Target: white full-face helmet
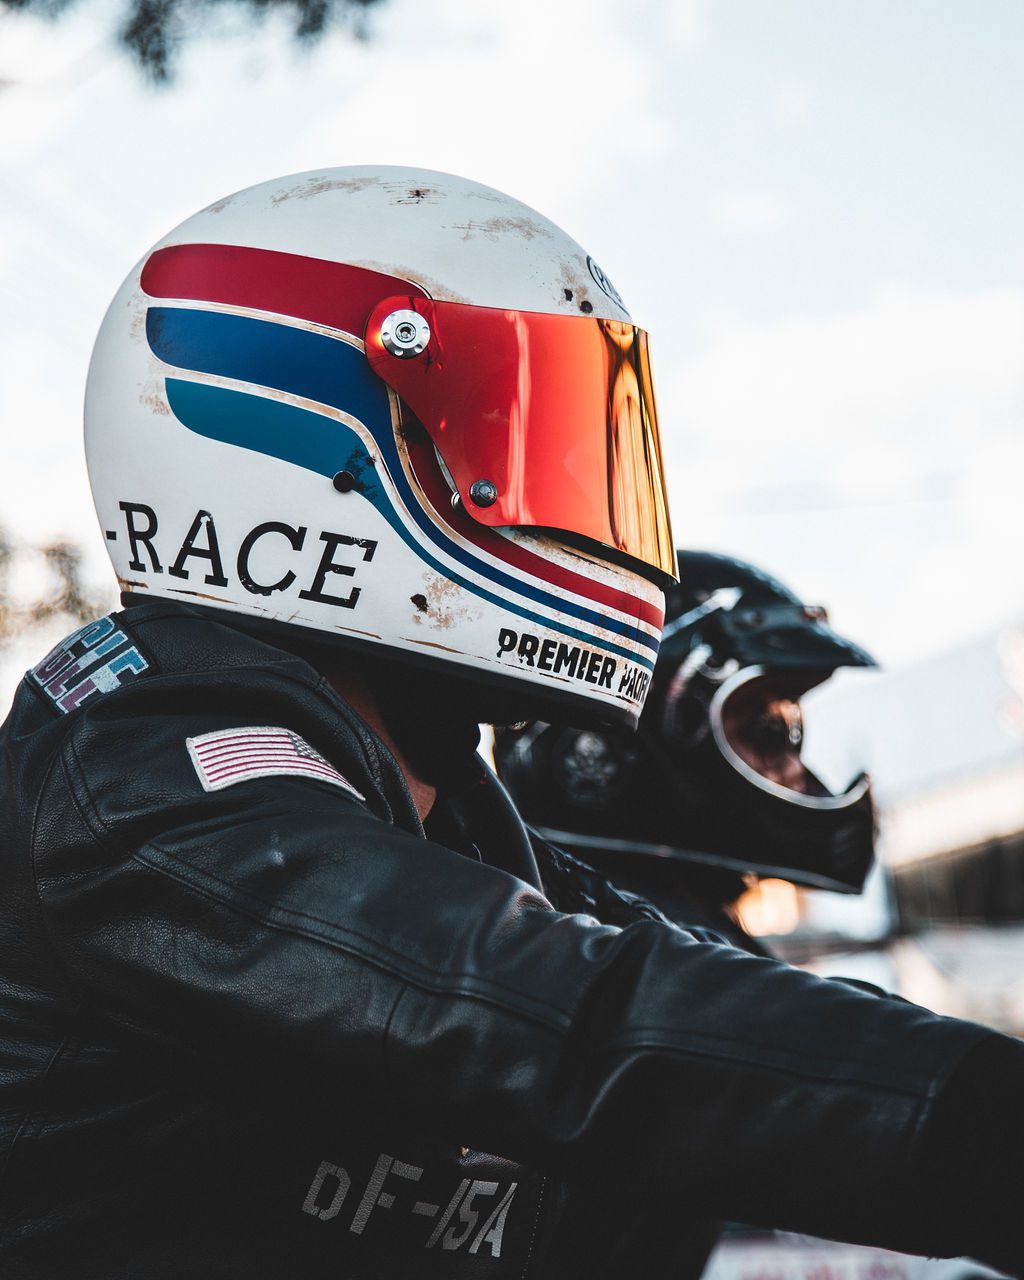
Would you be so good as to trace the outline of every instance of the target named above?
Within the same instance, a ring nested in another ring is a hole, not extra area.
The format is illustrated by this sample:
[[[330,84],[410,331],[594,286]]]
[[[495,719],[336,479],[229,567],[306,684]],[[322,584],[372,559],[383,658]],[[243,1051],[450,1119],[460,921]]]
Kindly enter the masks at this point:
[[[602,270],[574,241],[536,212],[498,191],[443,173],[392,167],[352,167],[290,176],[223,198],[183,223],[142,259],[112,301],[95,346],[86,399],[86,448],[96,508],[123,593],[215,607],[457,672],[484,688],[520,692],[525,706],[634,724],[641,709],[660,641],[664,587],[676,573],[646,342]]]

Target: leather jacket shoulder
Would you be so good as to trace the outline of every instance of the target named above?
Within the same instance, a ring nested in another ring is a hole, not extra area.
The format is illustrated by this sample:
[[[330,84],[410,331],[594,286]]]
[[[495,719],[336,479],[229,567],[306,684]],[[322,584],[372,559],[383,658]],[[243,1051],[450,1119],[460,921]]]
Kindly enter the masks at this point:
[[[49,1276],[72,1259],[83,1277],[340,1277],[609,1275],[658,1273],[679,1246],[679,1205],[696,1221],[720,1216],[911,1249],[969,1251],[972,1240],[935,1240],[912,1211],[920,1136],[945,1077],[987,1031],[794,971],[673,927],[635,904],[602,922],[585,907],[599,898],[541,850],[552,897],[492,864],[482,830],[473,856],[426,838],[398,766],[381,742],[307,663],[194,609],[161,603],[110,616],[70,638],[25,678],[3,732],[0,879],[0,1266],[5,1276]],[[826,1180],[814,1175],[824,1151],[844,1153]]]

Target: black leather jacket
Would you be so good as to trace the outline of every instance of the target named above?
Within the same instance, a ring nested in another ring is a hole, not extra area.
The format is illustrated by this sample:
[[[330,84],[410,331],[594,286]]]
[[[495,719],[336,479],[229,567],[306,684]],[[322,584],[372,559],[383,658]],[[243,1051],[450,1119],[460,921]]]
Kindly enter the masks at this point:
[[[427,838],[392,755],[310,665],[203,612],[162,602],[133,609],[79,633],[25,678],[4,731],[0,830],[0,1273],[6,1278],[381,1280],[682,1275],[702,1221],[725,1217],[917,1250],[978,1251],[964,1224],[929,1226],[922,1220],[920,1144],[945,1079],[987,1031],[823,980],[673,928],[539,845],[546,894],[501,870],[493,832],[438,818],[448,844]]]

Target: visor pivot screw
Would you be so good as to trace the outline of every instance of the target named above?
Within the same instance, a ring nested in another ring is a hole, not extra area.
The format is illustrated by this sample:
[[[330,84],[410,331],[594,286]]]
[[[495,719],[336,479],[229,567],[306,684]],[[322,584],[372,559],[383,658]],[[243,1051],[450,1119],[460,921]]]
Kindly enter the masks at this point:
[[[474,482],[470,488],[469,495],[476,506],[483,507],[490,507],[496,502],[498,495],[497,487],[491,480],[481,479]]]
[[[413,310],[397,310],[386,317],[381,326],[381,340],[384,347],[391,355],[403,359],[416,357],[424,351],[430,339],[430,328],[425,319]]]

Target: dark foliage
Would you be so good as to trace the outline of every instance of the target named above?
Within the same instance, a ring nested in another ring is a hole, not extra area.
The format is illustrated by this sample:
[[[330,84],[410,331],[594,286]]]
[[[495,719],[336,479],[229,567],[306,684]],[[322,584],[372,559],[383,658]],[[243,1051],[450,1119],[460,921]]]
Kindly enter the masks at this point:
[[[4,533],[0,529],[0,650],[23,634],[53,620],[63,619],[71,626],[88,621],[112,607],[114,602],[88,590],[81,580],[81,550],[69,542],[59,541],[37,548],[21,548],[18,554],[40,555],[49,573],[49,581],[35,598],[28,602],[17,600],[12,591],[10,578],[16,551]]]
[[[200,28],[204,16],[229,4],[244,11],[255,20],[270,12],[286,12],[293,17],[295,39],[301,43],[314,43],[332,27],[346,25],[357,38],[366,38],[365,20],[367,12],[383,0],[127,0],[126,10],[116,37],[148,77],[157,82],[165,83],[172,79],[176,54]],[[59,18],[76,0],[0,0],[0,10],[30,12],[49,19]]]

